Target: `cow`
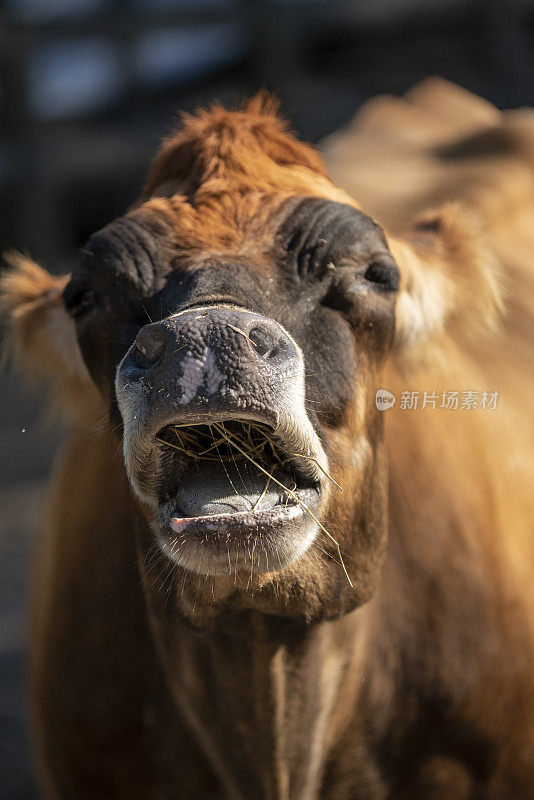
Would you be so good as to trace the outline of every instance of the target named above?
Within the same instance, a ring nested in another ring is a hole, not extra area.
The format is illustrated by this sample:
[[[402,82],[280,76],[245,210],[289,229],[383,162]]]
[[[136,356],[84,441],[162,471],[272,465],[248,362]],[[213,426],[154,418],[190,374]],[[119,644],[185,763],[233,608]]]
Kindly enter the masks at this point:
[[[90,237],[70,275],[55,277],[25,256],[13,255],[1,288],[14,364],[49,389],[50,403],[68,426],[35,547],[31,611],[31,687],[36,758],[46,798],[96,798],[272,800],[525,800],[534,796],[534,660],[532,343],[534,206],[532,113],[505,113],[443,81],[429,80],[401,98],[380,98],[365,106],[350,127],[324,142],[325,157],[290,134],[272,99],[261,94],[234,111],[215,106],[186,117],[154,157],[141,198],[123,215]],[[269,469],[249,454],[268,451]]]

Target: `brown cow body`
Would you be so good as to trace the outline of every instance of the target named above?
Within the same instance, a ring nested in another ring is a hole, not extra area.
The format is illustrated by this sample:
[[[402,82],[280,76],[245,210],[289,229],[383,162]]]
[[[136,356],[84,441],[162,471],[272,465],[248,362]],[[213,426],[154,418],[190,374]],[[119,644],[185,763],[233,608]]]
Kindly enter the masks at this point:
[[[128,798],[320,800],[476,800],[526,800],[534,795],[534,633],[532,507],[532,422],[530,408],[534,271],[527,262],[534,240],[533,160],[527,145],[534,126],[528,116],[507,118],[458,90],[432,82],[404,101],[379,101],[362,113],[360,126],[326,144],[333,172],[360,203],[393,231],[402,230],[421,209],[455,197],[477,204],[492,245],[506,267],[510,310],[499,338],[477,342],[457,324],[434,349],[386,365],[378,383],[400,397],[401,391],[500,390],[498,410],[400,410],[385,412],[385,450],[377,438],[362,481],[353,490],[361,499],[361,530],[378,537],[368,565],[347,567],[364,599],[353,611],[342,571],[337,596],[328,589],[328,607],[318,600],[321,584],[297,579],[286,592],[282,582],[271,593],[260,580],[251,587],[235,575],[219,578],[197,575],[175,580],[163,554],[153,546],[149,528],[130,490],[122,461],[103,423],[77,422],[58,464],[45,529],[36,547],[32,625],[32,684],[38,760],[49,798]],[[449,234],[463,260],[463,228],[452,220]],[[24,290],[17,286],[25,303],[54,286]],[[352,488],[349,465],[340,479],[347,493]],[[387,550],[381,536],[383,517],[389,516]],[[433,235],[433,221],[414,238]],[[384,473],[389,484],[389,509],[385,507]],[[295,617],[279,608],[305,609]],[[397,259],[403,245],[390,242]],[[356,447],[352,462],[366,457]],[[47,279],[35,272],[32,284]]]

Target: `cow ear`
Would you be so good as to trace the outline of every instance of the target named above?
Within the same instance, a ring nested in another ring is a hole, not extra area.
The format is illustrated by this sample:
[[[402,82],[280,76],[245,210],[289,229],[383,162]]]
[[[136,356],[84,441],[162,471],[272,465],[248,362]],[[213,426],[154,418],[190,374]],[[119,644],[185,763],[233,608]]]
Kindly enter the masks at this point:
[[[79,349],[73,322],[64,309],[62,295],[69,276],[55,277],[28,258],[17,253],[9,253],[5,257],[9,267],[0,280],[0,303],[7,326],[6,353],[11,358],[16,369],[20,370],[32,383],[49,385],[52,406],[74,418],[86,418],[94,413],[99,403],[99,396],[86,368]]]
[[[503,310],[500,267],[485,238],[479,223],[472,213],[456,204],[449,204],[436,210],[428,212],[417,219],[411,232],[403,239],[390,240],[390,246],[401,273],[401,282],[396,309],[395,342],[397,356],[412,358],[422,356],[431,343],[437,343],[450,336],[457,340],[464,338],[476,338],[496,329]]]

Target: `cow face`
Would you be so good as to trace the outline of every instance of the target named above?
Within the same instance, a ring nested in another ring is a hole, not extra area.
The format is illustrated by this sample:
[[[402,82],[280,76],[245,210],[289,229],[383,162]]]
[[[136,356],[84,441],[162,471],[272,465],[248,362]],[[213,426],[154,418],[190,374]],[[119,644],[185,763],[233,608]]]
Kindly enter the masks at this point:
[[[445,216],[427,219],[411,245],[388,241],[381,227],[327,181],[317,157],[286,134],[276,117],[252,109],[247,113],[214,112],[200,116],[165,147],[153,166],[143,201],[137,207],[90,238],[61,296],[86,369],[110,409],[112,425],[122,436],[125,468],[141,516],[142,570],[153,608],[159,607],[153,572],[172,566],[175,604],[182,614],[200,625],[227,609],[257,608],[278,615],[304,618],[335,617],[368,600],[379,578],[387,536],[387,477],[381,415],[374,402],[386,358],[443,329],[468,276],[456,281],[443,268]],[[45,296],[57,305],[57,294],[49,288]]]
[[[322,526],[337,539],[340,527],[358,528],[360,485],[376,459],[370,456],[379,432],[374,405],[374,377],[391,346],[399,272],[380,227],[359,209],[323,198],[281,197],[271,194],[241,199],[257,212],[241,222],[241,249],[213,249],[208,221],[197,210],[197,235],[203,238],[191,252],[180,240],[180,214],[192,213],[185,205],[175,207],[176,221],[165,228],[149,204],[110,225],[90,239],[64,293],[65,308],[75,320],[82,354],[96,384],[111,402],[116,423],[122,423],[125,461],[131,486],[142,505],[159,547],[179,568],[203,576],[261,576],[282,571],[307,556],[307,572],[331,541]],[[377,475],[368,476],[378,506],[368,521],[377,527],[377,544],[382,534],[383,501]],[[242,453],[250,429],[260,450],[259,467]],[[349,585],[338,559],[323,562]],[[221,422],[240,450],[221,439]],[[189,437],[201,434],[201,447],[194,453]],[[344,544],[346,559],[355,558]]]

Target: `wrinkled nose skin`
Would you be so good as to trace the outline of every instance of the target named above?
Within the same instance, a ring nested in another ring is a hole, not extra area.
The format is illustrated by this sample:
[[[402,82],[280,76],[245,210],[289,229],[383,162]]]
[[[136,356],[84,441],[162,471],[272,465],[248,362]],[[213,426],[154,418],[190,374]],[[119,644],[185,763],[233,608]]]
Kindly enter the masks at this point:
[[[282,326],[273,320],[242,309],[218,306],[206,306],[186,310],[143,328],[121,363],[117,375],[117,392],[137,390],[143,394],[144,406],[150,406],[150,426],[154,431],[173,421],[185,424],[207,421],[214,415],[219,419],[232,418],[255,419],[277,426],[280,414],[289,412],[288,406],[294,399],[297,386],[303,391],[303,358],[298,346]]]

